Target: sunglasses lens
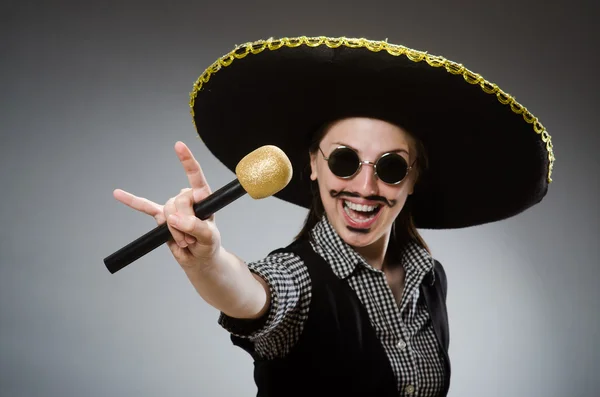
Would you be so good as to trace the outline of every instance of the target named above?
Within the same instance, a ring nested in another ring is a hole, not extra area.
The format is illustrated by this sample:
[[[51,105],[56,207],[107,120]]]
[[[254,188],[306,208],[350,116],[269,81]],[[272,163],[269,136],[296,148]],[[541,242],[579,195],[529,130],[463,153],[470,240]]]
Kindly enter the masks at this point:
[[[377,164],[377,174],[380,180],[386,183],[394,184],[400,182],[406,175],[408,167],[406,160],[398,154],[390,153],[380,158]]]
[[[359,166],[359,159],[357,153],[352,150],[348,148],[340,148],[333,151],[330,155],[328,163],[330,169],[334,175],[344,178],[352,176],[357,170]]]

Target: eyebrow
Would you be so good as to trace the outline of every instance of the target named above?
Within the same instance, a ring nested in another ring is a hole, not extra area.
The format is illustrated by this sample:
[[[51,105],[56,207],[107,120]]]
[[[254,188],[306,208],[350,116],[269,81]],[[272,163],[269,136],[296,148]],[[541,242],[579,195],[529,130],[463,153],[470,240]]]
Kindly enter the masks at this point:
[[[396,149],[390,150],[383,152],[386,153],[396,153],[403,152],[410,156],[410,154],[408,150],[403,148],[400,148]],[[356,152],[360,152],[359,150],[348,144],[341,142],[332,142],[332,144],[335,144],[348,147],[356,151]]]

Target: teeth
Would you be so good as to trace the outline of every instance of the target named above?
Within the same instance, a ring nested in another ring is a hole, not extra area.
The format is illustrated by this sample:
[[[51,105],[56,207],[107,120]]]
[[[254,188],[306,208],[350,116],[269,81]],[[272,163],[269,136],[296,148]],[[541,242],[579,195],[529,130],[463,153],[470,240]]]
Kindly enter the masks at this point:
[[[356,204],[349,201],[345,201],[345,205],[351,209],[356,211],[363,212],[369,212],[373,211],[380,206],[378,205],[373,206]]]
[[[355,216],[356,212],[352,212],[349,207],[345,206],[343,208],[345,212],[354,222],[359,223],[364,223],[368,222],[373,219],[376,215],[377,214],[372,214],[363,219],[362,217],[366,215],[360,215],[360,219]]]

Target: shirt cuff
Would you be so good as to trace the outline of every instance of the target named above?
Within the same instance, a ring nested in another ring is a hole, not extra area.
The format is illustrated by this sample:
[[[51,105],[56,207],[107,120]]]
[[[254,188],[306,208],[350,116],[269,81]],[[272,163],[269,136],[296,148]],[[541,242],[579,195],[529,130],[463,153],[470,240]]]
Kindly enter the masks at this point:
[[[243,319],[231,317],[221,312],[219,318],[218,323],[232,334],[243,337],[250,337],[261,332],[260,331],[264,329],[268,321],[270,313],[270,308],[264,315],[256,319]]]
[[[297,305],[299,297],[299,293],[287,266],[281,266],[281,262],[285,262],[285,258],[276,258],[271,257],[266,260],[247,264],[250,271],[264,279],[269,288],[270,299],[270,303],[266,313],[258,319],[241,319],[231,317],[221,312],[219,318],[218,323],[225,329],[232,334],[237,336],[254,340],[264,336],[279,325],[287,313]]]

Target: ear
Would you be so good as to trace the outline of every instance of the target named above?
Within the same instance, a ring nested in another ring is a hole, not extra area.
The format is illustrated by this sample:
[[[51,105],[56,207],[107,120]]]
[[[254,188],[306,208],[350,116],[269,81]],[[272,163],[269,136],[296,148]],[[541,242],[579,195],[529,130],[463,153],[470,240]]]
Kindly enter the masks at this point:
[[[408,193],[407,193],[409,196],[413,194],[416,182],[417,176],[416,178],[415,173],[410,173],[409,178],[407,181],[409,185],[408,188]]]
[[[317,152],[313,153],[310,153],[310,166],[311,168],[310,179],[313,181],[317,180]]]

